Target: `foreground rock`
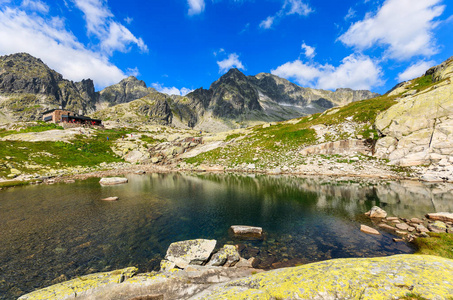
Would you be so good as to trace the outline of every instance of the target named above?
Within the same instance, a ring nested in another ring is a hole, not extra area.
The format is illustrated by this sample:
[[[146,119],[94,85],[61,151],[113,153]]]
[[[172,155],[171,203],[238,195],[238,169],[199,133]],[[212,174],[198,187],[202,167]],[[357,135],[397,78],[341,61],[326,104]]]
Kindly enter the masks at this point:
[[[98,182],[102,185],[112,185],[123,184],[128,182],[128,179],[123,177],[109,177],[107,178],[103,178]]]
[[[206,262],[209,258],[214,249],[216,244],[216,240],[195,239],[197,240],[191,240],[176,242],[171,244],[168,249],[166,254],[165,259],[173,263],[178,267],[182,269],[186,268],[190,264],[196,265],[200,265]]]
[[[351,299],[398,299],[412,293],[427,299],[448,299],[453,293],[453,261],[445,258],[425,255],[397,255],[389,257],[337,259],[270,271],[252,275],[258,270],[232,268],[192,266],[186,270],[178,270],[166,273],[144,273],[128,278],[128,273],[123,271],[110,272],[112,278],[95,274],[59,284],[22,296],[20,300],[43,299],[74,299],[76,290],[78,299],[95,299],[99,300],[128,299],[200,299],[336,299],[344,298]],[[119,280],[124,274],[124,281]]]

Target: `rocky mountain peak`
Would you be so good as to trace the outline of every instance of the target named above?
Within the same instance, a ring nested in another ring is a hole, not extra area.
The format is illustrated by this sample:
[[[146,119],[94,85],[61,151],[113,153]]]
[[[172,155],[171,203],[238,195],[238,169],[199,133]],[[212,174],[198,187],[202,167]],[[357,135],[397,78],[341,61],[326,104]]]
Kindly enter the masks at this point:
[[[125,78],[118,83],[105,88],[104,90],[100,91],[100,101],[108,103],[111,105],[130,102],[137,99],[144,97],[150,93],[155,91],[155,89],[147,87],[145,81],[139,80],[135,76],[130,76]]]

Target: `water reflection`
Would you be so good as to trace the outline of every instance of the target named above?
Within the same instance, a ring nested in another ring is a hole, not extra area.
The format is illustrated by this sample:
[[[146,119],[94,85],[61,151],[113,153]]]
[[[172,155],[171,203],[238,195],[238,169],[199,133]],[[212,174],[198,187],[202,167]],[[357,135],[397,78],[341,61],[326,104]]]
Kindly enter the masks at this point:
[[[244,257],[257,256],[261,268],[272,268],[340,257],[375,256],[413,252],[412,247],[403,243],[394,243],[390,234],[384,233],[380,236],[369,236],[359,231],[359,223],[373,225],[362,214],[376,204],[385,208],[390,214],[404,217],[419,216],[436,211],[453,211],[452,186],[447,184],[425,184],[411,181],[399,182],[356,182],[317,178],[312,178],[198,174],[152,174],[148,176],[129,175],[129,184],[103,187],[98,184],[98,178],[72,184],[59,184],[51,186],[30,186],[0,191],[0,299],[12,299],[26,292],[80,275],[130,266],[138,266],[142,272],[156,269],[170,242],[196,238],[213,238],[219,241],[218,246],[228,243],[239,245]],[[242,225],[262,226],[267,233],[264,241],[246,242],[234,239],[227,234],[229,226]],[[104,202],[99,199],[116,195],[121,199],[116,202]]]

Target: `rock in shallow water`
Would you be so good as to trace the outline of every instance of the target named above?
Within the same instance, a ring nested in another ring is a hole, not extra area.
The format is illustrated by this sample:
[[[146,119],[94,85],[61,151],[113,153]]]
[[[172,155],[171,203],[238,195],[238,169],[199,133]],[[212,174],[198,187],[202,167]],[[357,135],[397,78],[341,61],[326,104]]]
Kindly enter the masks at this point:
[[[113,185],[127,183],[128,181],[128,179],[124,177],[109,177],[107,178],[103,178],[98,182],[102,185]]]
[[[230,229],[234,235],[238,237],[249,238],[262,238],[263,233],[263,229],[261,227],[257,227],[241,225],[234,225],[230,227]]]
[[[387,212],[381,208],[377,206],[373,206],[370,211],[365,214],[372,218],[385,218],[387,216]]]
[[[116,201],[120,198],[118,197],[114,196],[116,197],[109,197],[101,199],[101,200],[106,201]]]
[[[360,230],[365,233],[369,234],[380,235],[379,231],[378,231],[375,229],[365,225],[361,225]]]
[[[216,240],[197,239],[195,240],[189,240],[172,243],[169,247],[166,254],[165,259],[171,262],[175,263],[176,266],[182,269],[186,268],[190,264],[200,265],[207,261],[215,247],[216,243]]]
[[[442,221],[447,222],[453,222],[453,213],[444,212],[441,212],[437,213],[431,213],[427,214],[427,216],[429,219]]]

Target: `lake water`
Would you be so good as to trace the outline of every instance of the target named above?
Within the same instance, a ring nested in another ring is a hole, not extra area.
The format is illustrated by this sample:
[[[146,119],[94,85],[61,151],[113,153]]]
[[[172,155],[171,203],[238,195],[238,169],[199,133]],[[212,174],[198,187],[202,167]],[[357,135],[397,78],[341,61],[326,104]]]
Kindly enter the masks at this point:
[[[255,256],[259,258],[259,267],[267,269],[342,257],[365,257],[414,252],[409,244],[392,242],[394,235],[384,232],[381,236],[367,235],[359,231],[360,224],[373,225],[363,214],[374,205],[380,205],[392,215],[404,217],[420,217],[429,212],[442,211],[453,211],[453,199],[452,186],[445,184],[424,184],[416,182],[377,182],[371,183],[344,181],[335,179],[233,175],[193,174],[171,174],[129,175],[127,184],[103,187],[98,184],[99,178],[93,178],[75,183],[18,187],[0,191],[0,299],[13,299],[23,294],[75,276],[133,266],[137,266],[142,272],[157,270],[170,243],[195,238],[218,239],[218,248],[226,244],[239,244],[244,258]],[[250,225],[263,227],[267,237],[261,241],[240,241],[230,236],[228,230],[231,225]],[[114,202],[106,202],[99,199],[117,195],[121,200]]]

